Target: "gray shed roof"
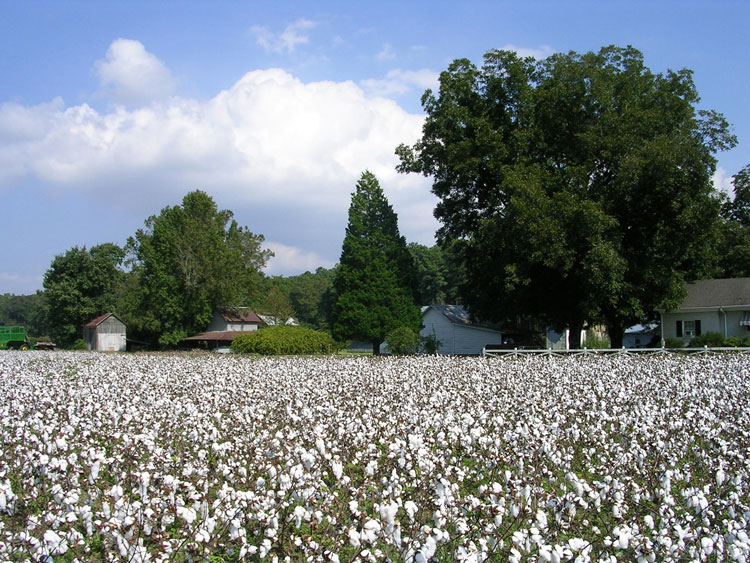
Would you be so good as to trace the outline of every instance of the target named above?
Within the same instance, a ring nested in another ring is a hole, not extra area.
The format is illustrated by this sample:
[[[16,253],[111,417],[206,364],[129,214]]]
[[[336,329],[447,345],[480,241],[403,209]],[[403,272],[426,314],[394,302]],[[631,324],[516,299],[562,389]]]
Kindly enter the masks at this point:
[[[443,314],[451,323],[460,325],[483,328],[494,330],[500,330],[499,325],[480,322],[473,322],[469,313],[462,305],[431,305],[422,307],[422,316],[426,313],[429,308],[432,308]]]
[[[713,279],[690,282],[686,284],[687,295],[678,309],[710,308],[727,307],[740,307],[745,306],[750,307],[750,278],[730,278],[726,279]]]

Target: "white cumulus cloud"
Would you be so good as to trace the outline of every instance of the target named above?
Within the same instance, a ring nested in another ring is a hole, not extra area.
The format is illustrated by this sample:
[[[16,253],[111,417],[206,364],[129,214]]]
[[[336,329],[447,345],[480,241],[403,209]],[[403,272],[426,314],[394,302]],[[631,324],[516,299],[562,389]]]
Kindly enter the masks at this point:
[[[104,112],[85,104],[67,106],[60,100],[36,106],[0,104],[0,190],[32,180],[57,193],[78,192],[129,210],[143,218],[179,201],[189,190],[204,189],[224,208],[234,209],[237,220],[271,240],[283,240],[287,246],[276,246],[277,257],[269,269],[273,272],[294,263],[306,270],[338,260],[350,197],[363,170],[368,169],[376,175],[399,216],[401,232],[411,241],[430,243],[437,226],[432,216],[435,199],[429,191],[429,180],[417,175],[400,175],[394,170],[398,160],[393,150],[400,143],[412,144],[419,138],[424,117],[409,113],[392,100],[369,94],[356,83],[326,81],[305,83],[281,69],[250,71],[231,87],[204,101],[172,97],[131,108],[120,104]]]
[[[104,60],[98,61],[95,65],[95,70],[99,78],[103,93],[117,103],[131,106],[165,98],[174,92],[177,82],[167,67],[154,55],[146,50],[143,44],[135,40],[121,38],[113,41],[108,50]]]
[[[282,244],[277,242],[266,242],[264,245],[265,248],[274,252],[274,256],[270,259],[264,271],[269,275],[285,274],[291,272],[315,271],[318,267],[331,268],[336,262],[325,258],[314,252],[307,252],[299,248]]]
[[[254,26],[250,28],[251,33],[255,36],[256,42],[259,45],[267,52],[283,53],[292,54],[298,45],[309,43],[309,36],[304,32],[315,27],[316,23],[310,20],[304,19],[299,19],[286,27],[283,31],[277,34],[273,32],[264,26]]]
[[[555,51],[550,45],[543,45],[535,48],[523,47],[511,44],[507,44],[501,48],[502,50],[515,51],[520,57],[527,57],[531,56],[537,60],[541,60],[546,58],[553,54]]]
[[[428,69],[414,70],[392,69],[381,79],[367,79],[360,82],[361,86],[370,94],[387,97],[402,95],[416,89],[422,91],[429,89],[437,90],[439,83],[439,73]]]
[[[717,192],[723,193],[727,195],[731,198],[734,198],[734,186],[732,180],[732,175],[727,172],[724,168],[718,167],[712,176],[712,181],[714,188]]]

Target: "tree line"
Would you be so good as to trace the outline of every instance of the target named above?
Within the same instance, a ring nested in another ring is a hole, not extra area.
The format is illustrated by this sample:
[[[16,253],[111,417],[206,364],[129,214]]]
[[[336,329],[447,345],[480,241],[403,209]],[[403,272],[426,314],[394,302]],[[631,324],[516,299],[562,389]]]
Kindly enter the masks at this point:
[[[171,346],[207,325],[214,305],[251,305],[280,318],[293,316],[309,326],[331,331],[336,338],[354,338],[371,342],[375,351],[389,331],[404,327],[419,330],[418,305],[446,302],[463,303],[476,318],[505,324],[525,319],[539,326],[571,330],[574,347],[581,327],[605,324],[613,346],[619,347],[626,327],[652,318],[659,308],[673,308],[682,300],[685,280],[750,275],[750,164],[733,176],[733,197],[715,192],[711,181],[718,151],[732,148],[737,142],[725,117],[717,111],[701,109],[691,70],[651,72],[637,49],[608,46],[597,52],[555,54],[539,62],[502,49],[487,52],[480,67],[465,59],[456,60],[440,76],[438,91],[426,91],[421,101],[426,115],[421,138],[414,144],[396,147],[400,172],[427,175],[438,201],[434,214],[441,224],[433,248],[407,242],[398,231],[397,218],[374,175],[364,171],[352,195],[348,224],[338,266],[289,277],[267,277],[261,272],[271,254],[262,248],[263,237],[237,225],[230,211],[220,211],[205,192],[190,192],[179,206],[165,208],[121,248],[110,244],[69,251],[55,259],[45,277],[43,297],[47,325],[63,343],[76,336],[79,322],[105,309],[119,311],[136,335],[152,345]]]

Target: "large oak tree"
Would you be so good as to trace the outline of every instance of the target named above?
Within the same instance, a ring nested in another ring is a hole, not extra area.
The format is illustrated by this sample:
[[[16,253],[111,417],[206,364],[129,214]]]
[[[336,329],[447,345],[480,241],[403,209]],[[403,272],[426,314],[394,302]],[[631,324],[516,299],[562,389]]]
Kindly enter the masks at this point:
[[[439,92],[427,91],[421,100],[427,115],[421,139],[412,146],[399,145],[400,171],[422,173],[433,177],[433,192],[440,198],[434,214],[442,222],[437,241],[457,247],[468,274],[462,297],[474,314],[497,321],[528,314],[557,328],[569,327],[574,336],[585,323],[606,322],[613,345],[620,345],[624,329],[660,307],[674,306],[682,297],[683,281],[709,273],[711,248],[720,204],[712,190],[711,177],[716,165],[714,153],[737,143],[721,113],[697,110],[699,98],[689,70],[654,73],[644,65],[642,54],[635,49],[610,46],[597,52],[557,54],[539,62],[508,51],[488,51],[481,69],[466,59],[456,60],[441,74]]]

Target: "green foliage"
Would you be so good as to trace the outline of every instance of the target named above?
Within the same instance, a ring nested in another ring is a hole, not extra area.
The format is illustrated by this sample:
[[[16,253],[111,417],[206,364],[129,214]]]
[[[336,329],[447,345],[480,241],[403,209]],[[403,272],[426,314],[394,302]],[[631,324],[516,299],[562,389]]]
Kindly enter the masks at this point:
[[[181,206],[165,207],[158,216],[152,216],[128,243],[133,260],[133,269],[140,279],[133,315],[144,338],[168,347],[175,345],[183,335],[204,330],[210,321],[214,307],[238,304],[255,298],[262,276],[261,271],[272,252],[262,249],[263,236],[254,234],[236,222],[231,211],[218,209],[213,199],[202,191],[194,191],[185,195]]]
[[[70,346],[81,333],[83,325],[99,315],[108,312],[117,312],[117,296],[124,279],[124,273],[120,268],[125,255],[124,249],[110,243],[105,243],[88,249],[75,247],[69,250],[65,254],[56,256],[44,276],[44,297],[46,304],[47,321],[51,334],[60,346]]]
[[[379,347],[391,330],[401,326],[407,326],[418,332],[421,322],[420,308],[417,304],[418,290],[413,260],[407,248],[405,240],[399,233],[396,214],[388,202],[375,176],[369,172],[364,172],[356,187],[349,210],[349,219],[343,244],[341,258],[334,280],[335,302],[332,313],[332,333],[336,340],[355,339],[372,343],[374,355],[379,353]]]
[[[302,327],[296,327],[279,325],[267,327],[253,333],[240,335],[235,338],[231,347],[234,352],[243,354],[252,353],[264,355],[295,355],[328,354],[333,353],[337,347],[328,333]]]
[[[712,332],[708,332],[705,334],[692,338],[689,343],[689,347],[702,347],[706,346],[711,347],[750,347],[750,334],[743,337],[734,337],[724,338],[720,333]]]
[[[685,345],[682,339],[675,338],[666,338],[664,342],[664,347],[669,349],[676,348],[683,348]]]
[[[705,346],[714,347],[720,347],[724,345],[724,340],[723,336],[719,333],[713,332],[705,332],[707,333],[695,337],[691,339],[689,343],[689,347],[701,347]]]
[[[434,332],[431,334],[426,336],[420,337],[420,348],[423,353],[431,355],[437,354],[438,350],[442,346],[442,342],[438,340],[436,335]]]
[[[71,344],[70,349],[79,351],[86,350],[86,344],[84,339],[77,339]]]
[[[388,344],[388,348],[394,355],[405,355],[414,354],[418,351],[419,338],[419,334],[408,327],[399,327],[388,333],[386,340]]]
[[[698,96],[690,70],[653,74],[644,64],[642,54],[634,49],[609,46],[596,53],[559,53],[538,62],[509,51],[488,51],[481,69],[465,59],[455,60],[441,76],[439,92],[426,91],[422,101],[427,116],[421,138],[413,147],[399,146],[400,171],[431,175],[438,202],[435,214],[443,224],[437,234],[440,245],[455,244],[467,275],[461,302],[488,320],[503,321],[519,316],[532,316],[557,328],[570,327],[573,334],[584,324],[606,323],[614,347],[621,346],[624,329],[659,307],[673,308],[683,298],[683,280],[700,278],[712,268],[719,203],[714,196],[711,179],[716,163],[713,152],[730,148],[737,142],[724,118],[716,112],[697,110]]]
[[[47,334],[46,317],[46,309],[43,292],[38,291],[34,294],[28,295],[0,294],[0,326],[24,326],[30,336],[38,337]]]
[[[726,197],[723,203],[721,212],[722,220],[716,243],[717,247],[715,252],[718,262],[714,276],[719,278],[750,277],[750,165],[747,165],[733,177],[734,197],[731,201]]]
[[[438,244],[430,247],[416,243],[409,243],[407,246],[414,261],[418,283],[419,301],[421,305],[456,303],[459,299],[459,285],[463,277],[464,272],[460,264],[453,260],[453,254],[450,250],[445,252]]]
[[[607,349],[611,348],[611,343],[609,338],[605,335],[600,335],[593,331],[588,331],[586,338],[586,342],[585,347],[591,349]]]

